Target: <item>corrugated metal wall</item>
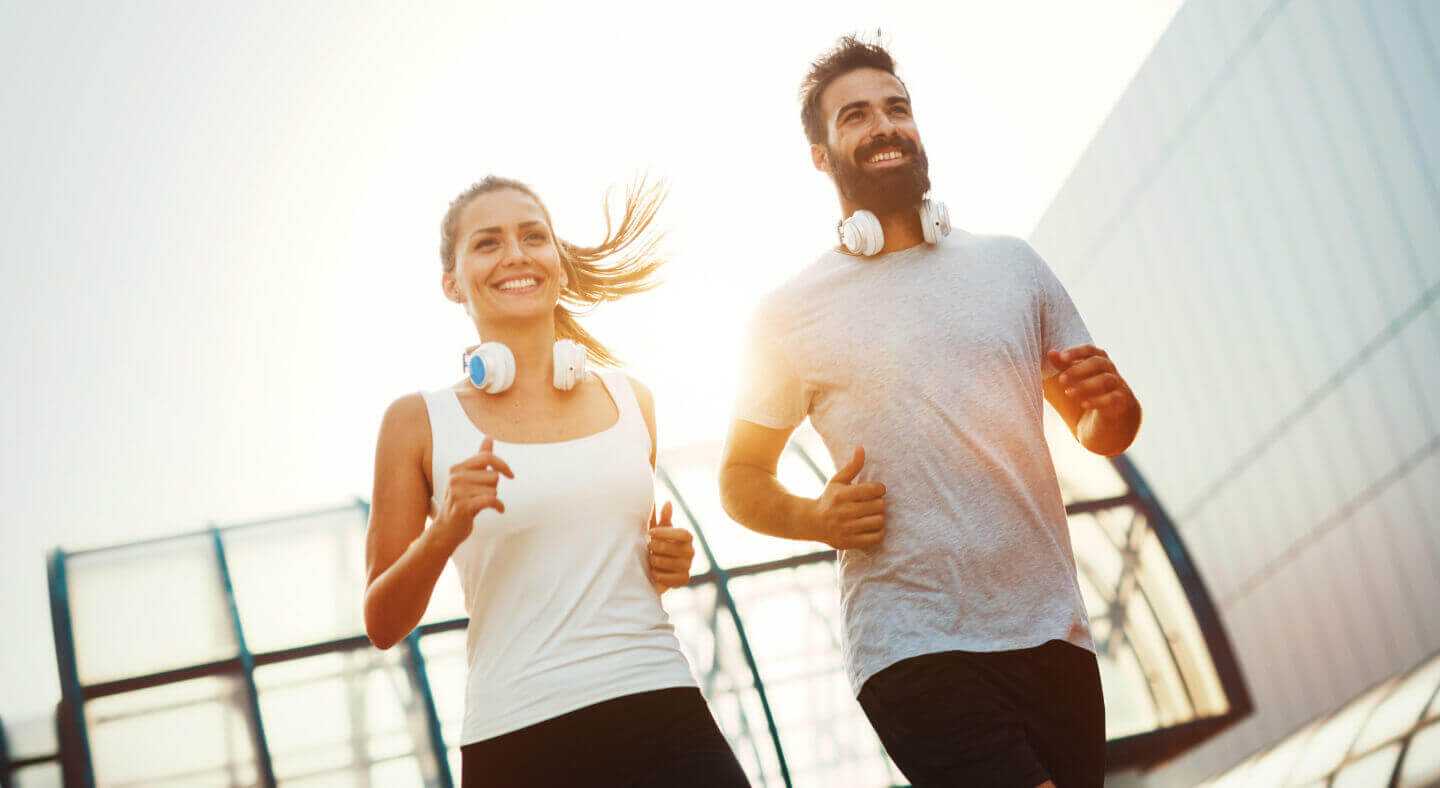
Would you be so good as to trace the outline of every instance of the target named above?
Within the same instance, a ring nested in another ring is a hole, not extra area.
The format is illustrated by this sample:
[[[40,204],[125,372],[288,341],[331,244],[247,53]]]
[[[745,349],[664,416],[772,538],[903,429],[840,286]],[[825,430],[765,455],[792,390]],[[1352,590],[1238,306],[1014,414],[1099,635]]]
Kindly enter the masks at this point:
[[[1168,506],[1215,596],[1258,706],[1254,717],[1153,776],[1157,784],[1190,784],[1243,758],[1383,678],[1401,672],[1440,647],[1440,247],[1440,1],[1431,0],[1190,0],[1180,12],[1030,237],[1073,294],[1099,343],[1109,348],[1147,407],[1144,429],[1131,455]]]

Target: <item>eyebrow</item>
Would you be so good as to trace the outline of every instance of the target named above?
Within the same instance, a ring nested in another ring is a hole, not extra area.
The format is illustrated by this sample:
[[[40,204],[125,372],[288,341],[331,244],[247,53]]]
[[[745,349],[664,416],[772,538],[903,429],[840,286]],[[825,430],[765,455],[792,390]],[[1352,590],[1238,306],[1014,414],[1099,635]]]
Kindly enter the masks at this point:
[[[836,111],[835,116],[837,119],[851,109],[863,108],[870,103],[864,100],[858,100],[845,104]],[[903,104],[908,106],[910,102],[908,97],[897,95],[890,95],[882,102],[886,107],[893,106],[897,104]]]
[[[493,227],[480,228],[473,231],[467,236],[467,240],[479,234],[497,233],[504,229],[499,226],[491,226]],[[524,229],[536,226],[544,226],[544,223],[538,220],[529,220],[520,224],[519,228]]]

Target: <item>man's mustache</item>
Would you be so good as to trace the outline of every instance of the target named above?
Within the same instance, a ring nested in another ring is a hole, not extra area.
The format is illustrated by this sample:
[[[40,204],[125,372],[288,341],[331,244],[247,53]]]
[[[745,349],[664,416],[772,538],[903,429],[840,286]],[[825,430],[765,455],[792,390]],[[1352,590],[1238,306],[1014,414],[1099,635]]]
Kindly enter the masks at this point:
[[[871,156],[882,149],[891,148],[898,148],[907,156],[917,156],[919,147],[912,141],[899,135],[876,139],[857,148],[854,158],[857,165],[867,162]]]

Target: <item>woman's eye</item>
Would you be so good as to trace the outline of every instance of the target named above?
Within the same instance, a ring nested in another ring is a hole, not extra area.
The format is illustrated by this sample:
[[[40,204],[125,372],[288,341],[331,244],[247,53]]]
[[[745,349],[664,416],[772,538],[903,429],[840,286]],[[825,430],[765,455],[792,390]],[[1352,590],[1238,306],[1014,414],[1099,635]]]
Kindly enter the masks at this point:
[[[536,231],[538,232],[533,232],[527,235],[527,240],[536,243],[542,243],[549,239],[545,233]]]
[[[490,248],[494,246],[496,242],[492,239],[482,239],[476,243],[474,248],[477,250],[481,250]]]

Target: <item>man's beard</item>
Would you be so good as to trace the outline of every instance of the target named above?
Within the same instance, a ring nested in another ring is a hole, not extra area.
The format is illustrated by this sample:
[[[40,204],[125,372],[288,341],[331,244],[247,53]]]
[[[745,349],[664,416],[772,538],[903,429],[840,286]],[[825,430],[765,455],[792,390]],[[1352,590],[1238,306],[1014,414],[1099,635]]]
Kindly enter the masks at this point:
[[[928,158],[923,150],[907,138],[895,136],[870,142],[857,148],[853,161],[828,148],[834,180],[841,195],[860,208],[879,214],[897,213],[917,205],[930,188],[928,173]],[[904,165],[869,172],[859,163],[865,161],[877,151],[889,147],[898,147],[906,156]]]

